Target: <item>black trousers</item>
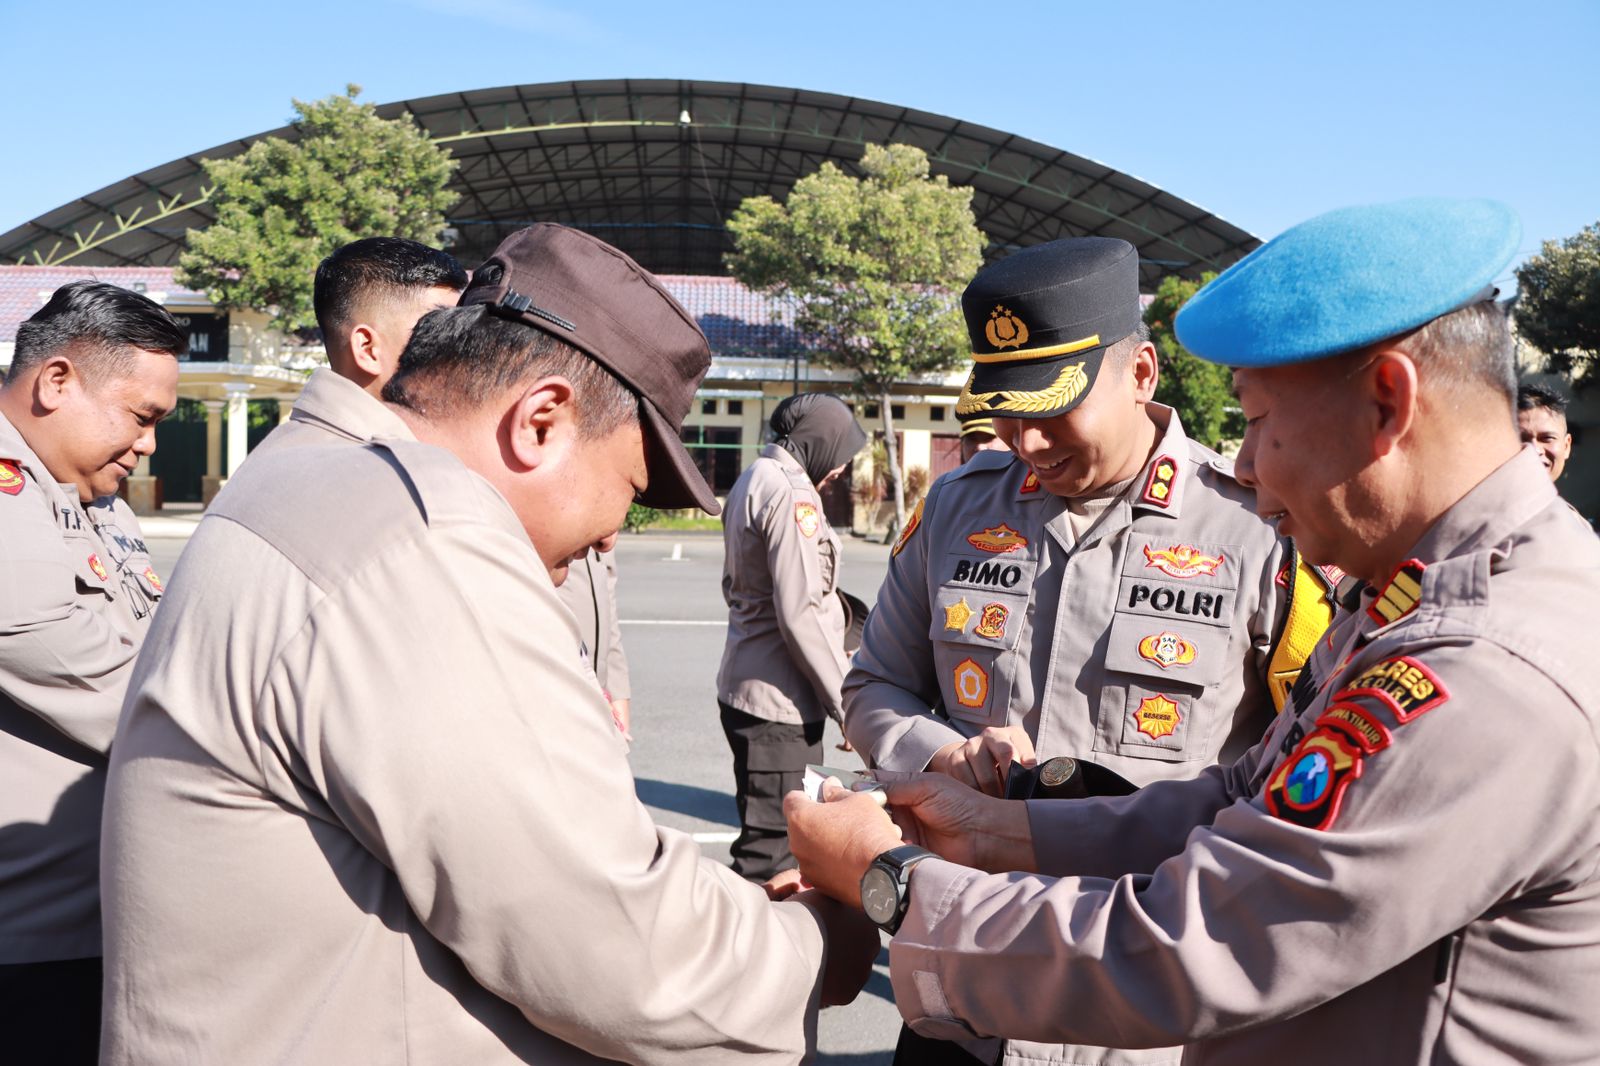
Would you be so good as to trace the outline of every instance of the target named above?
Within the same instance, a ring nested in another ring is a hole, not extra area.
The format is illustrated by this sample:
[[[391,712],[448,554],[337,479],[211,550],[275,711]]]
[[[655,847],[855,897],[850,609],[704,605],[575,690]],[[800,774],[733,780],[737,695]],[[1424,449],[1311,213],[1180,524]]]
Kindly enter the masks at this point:
[[[99,957],[83,959],[0,965],[0,1060],[33,1066],[96,1066],[99,1051],[102,961]]]
[[[956,1043],[921,1036],[903,1024],[901,1028],[893,1060],[893,1066],[979,1066],[984,1062]]]
[[[751,881],[761,882],[794,865],[781,804],[785,793],[801,788],[806,764],[822,762],[823,722],[802,725],[774,722],[752,716],[719,701],[722,726],[733,756],[737,807],[742,831],[731,849],[733,871]]]

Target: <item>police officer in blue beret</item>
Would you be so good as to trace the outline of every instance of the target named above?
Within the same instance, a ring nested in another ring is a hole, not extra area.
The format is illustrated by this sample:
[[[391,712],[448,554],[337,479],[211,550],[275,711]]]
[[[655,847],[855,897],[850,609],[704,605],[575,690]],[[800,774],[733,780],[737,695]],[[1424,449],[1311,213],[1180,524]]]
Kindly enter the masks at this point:
[[[877,797],[827,790],[824,804],[789,798],[791,842],[806,878],[839,898],[897,914],[890,966],[898,1007],[920,1033],[953,1037],[977,1034],[1137,1046],[1187,1042],[1184,1063],[1445,1064],[1600,1063],[1600,691],[1590,662],[1600,622],[1600,545],[1516,436],[1511,338],[1492,288],[1515,254],[1520,228],[1508,208],[1488,201],[1418,200],[1331,212],[1290,230],[1223,273],[1176,316],[1178,338],[1201,357],[1232,366],[1248,429],[1235,469],[1261,508],[1314,561],[1348,571],[1342,611],[1301,672],[1288,708],[1235,764],[1114,800],[1003,802],[930,775],[900,775]],[[886,799],[908,839],[934,852],[895,882],[872,864],[901,834],[874,799]]]

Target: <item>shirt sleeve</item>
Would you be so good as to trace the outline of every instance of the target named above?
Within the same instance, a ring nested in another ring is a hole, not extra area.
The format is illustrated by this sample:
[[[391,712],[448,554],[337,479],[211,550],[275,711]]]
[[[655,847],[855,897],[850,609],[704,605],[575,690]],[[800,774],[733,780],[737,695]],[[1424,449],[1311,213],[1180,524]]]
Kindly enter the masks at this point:
[[[527,544],[503,530],[478,527],[430,532],[421,548],[392,547],[382,565],[350,581],[318,609],[306,631],[280,654],[268,682],[268,732],[291,738],[297,762],[344,828],[393,871],[411,909],[429,933],[459,957],[478,983],[514,1005],[538,1028],[605,1059],[691,1064],[724,1060],[794,1063],[812,1046],[824,942],[818,917],[804,904],[768,902],[763,891],[703,856],[688,835],[656,827],[639,799],[609,709],[578,663],[576,633]],[[448,655],[435,656],[440,634],[450,634]]]
[[[90,607],[90,598],[78,590],[79,570],[95,547],[88,537],[80,538],[83,559],[74,558],[41,490],[31,482],[17,496],[0,496],[0,534],[5,544],[5,565],[0,568],[0,687],[10,699],[80,745],[103,754],[110,749],[123,697],[138,649],[136,638]]]
[[[766,549],[777,625],[792,658],[809,679],[823,709],[836,721],[842,720],[841,689],[847,663],[840,628],[831,622],[843,609],[824,579],[818,550],[822,539],[820,528],[808,536],[802,526],[793,492],[775,493],[758,514]],[[821,521],[819,508],[813,521]]]
[[[934,754],[947,744],[964,740],[964,735],[931,713],[940,698],[929,632],[930,614],[926,580],[930,535],[941,485],[936,483],[923,505],[923,512],[915,527],[897,543],[844,687],[845,733],[854,747],[874,766],[899,771],[924,770]]]
[[[602,554],[606,579],[604,593],[608,598],[608,609],[606,613],[608,628],[605,677],[607,690],[613,700],[631,699],[631,685],[628,665],[623,646],[617,593],[618,571],[614,550]]]
[[[1458,695],[1398,727],[1373,712],[1370,753],[1342,730],[1323,723],[1266,776],[1258,793],[1225,806],[1207,823],[1191,826],[1187,846],[1149,873],[1116,878],[986,875],[932,859],[913,871],[910,910],[891,951],[892,979],[901,1013],[920,1031],[935,1036],[989,1035],[1134,1048],[1173,1045],[1290,1017],[1324,1003],[1421,954],[1499,905],[1592,872],[1599,760],[1590,724],[1566,694],[1523,662],[1477,645],[1419,655]],[[1284,799],[1269,807],[1275,781]],[[1507,782],[1515,782],[1516,802],[1507,802]]]

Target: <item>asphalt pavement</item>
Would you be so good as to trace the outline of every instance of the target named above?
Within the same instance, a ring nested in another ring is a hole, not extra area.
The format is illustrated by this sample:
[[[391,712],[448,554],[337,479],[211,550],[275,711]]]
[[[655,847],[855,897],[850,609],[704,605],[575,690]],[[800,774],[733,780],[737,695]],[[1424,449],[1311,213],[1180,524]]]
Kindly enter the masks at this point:
[[[621,536],[617,549],[619,611],[632,685],[634,743],[630,757],[639,795],[660,826],[693,834],[708,857],[725,864],[737,824],[732,788],[732,763],[718,720],[714,683],[726,632],[726,611],[721,596],[722,543],[719,533],[649,533]],[[835,1066],[877,1066],[890,1063],[900,1022],[892,1001],[885,949],[865,990],[851,1006],[824,1010],[819,1019],[819,1063]],[[871,605],[887,568],[889,551],[886,545],[845,537],[841,585]],[[184,546],[192,524],[166,521],[146,529],[154,568],[168,577]],[[843,768],[861,765],[858,756],[837,749],[841,736],[830,722],[825,743],[826,761]]]

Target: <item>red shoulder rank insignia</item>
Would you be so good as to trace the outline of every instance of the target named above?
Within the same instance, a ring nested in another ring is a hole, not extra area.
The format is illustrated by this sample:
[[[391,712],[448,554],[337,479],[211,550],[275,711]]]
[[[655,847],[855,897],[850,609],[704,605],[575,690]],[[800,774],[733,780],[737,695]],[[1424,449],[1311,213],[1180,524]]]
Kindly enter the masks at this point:
[[[1003,639],[1009,611],[1005,605],[992,601],[982,606],[979,624],[974,629],[974,634],[993,640]]]
[[[1185,579],[1201,575],[1214,575],[1225,560],[1224,555],[1210,556],[1189,545],[1179,544],[1168,548],[1152,550],[1148,545],[1143,547],[1147,568],[1155,568],[1171,577]]]
[[[816,507],[808,502],[801,502],[796,504],[795,511],[796,522],[803,535],[808,538],[815,537],[820,527],[820,518]]]
[[[1288,579],[1293,564],[1289,561],[1285,561],[1276,574],[1274,578],[1274,583],[1277,587],[1287,589],[1289,584]]]
[[[1332,825],[1338,814],[1344,793],[1352,782],[1361,776],[1364,754],[1359,744],[1348,738],[1342,729],[1319,724],[1279,766],[1266,785],[1266,802],[1269,812],[1282,820],[1313,830],[1325,830]]]
[[[1418,660],[1407,656],[1382,661],[1367,669],[1350,684],[1335,694],[1334,703],[1364,697],[1374,698],[1392,710],[1400,724],[1407,723],[1449,699],[1449,693],[1438,677]]]
[[[1133,713],[1134,723],[1138,731],[1154,739],[1160,739],[1174,734],[1181,719],[1181,712],[1176,702],[1166,696],[1158,694],[1144,698]]]
[[[1037,474],[1030,470],[1026,476],[1019,490],[1019,496],[1033,495],[1039,492],[1041,484]]]
[[[968,543],[982,551],[995,554],[1004,554],[1026,547],[1029,541],[1017,531],[1003,523],[995,527],[991,527],[970,535],[966,538]]]
[[[164,587],[162,581],[152,567],[146,567],[143,573],[145,577],[158,593],[164,592]]]
[[[1426,565],[1415,559],[1410,559],[1399,566],[1373,602],[1367,609],[1367,614],[1381,626],[1393,623],[1410,613],[1419,601],[1422,589],[1420,584]]]
[[[105,567],[99,559],[96,553],[90,553],[87,559],[88,565],[98,578],[103,581],[108,579],[108,573]]]
[[[1178,470],[1176,462],[1172,457],[1163,455],[1153,463],[1141,497],[1141,501],[1164,508],[1170,507],[1172,491]]]
[[[987,673],[973,660],[969,658],[964,660],[955,667],[953,674],[953,680],[957,703],[967,708],[983,708],[987,702],[989,681]]]
[[[1197,656],[1194,644],[1171,632],[1165,631],[1159,633],[1145,636],[1139,643],[1137,650],[1141,658],[1154,663],[1164,670],[1173,666],[1182,666],[1192,664]]]
[[[926,497],[922,497],[918,502],[912,514],[896,541],[891,552],[892,557],[899,554],[919,527],[922,519]]]
[[[25,484],[25,478],[19,466],[15,461],[7,459],[0,459],[0,492],[15,496],[21,492]]]

